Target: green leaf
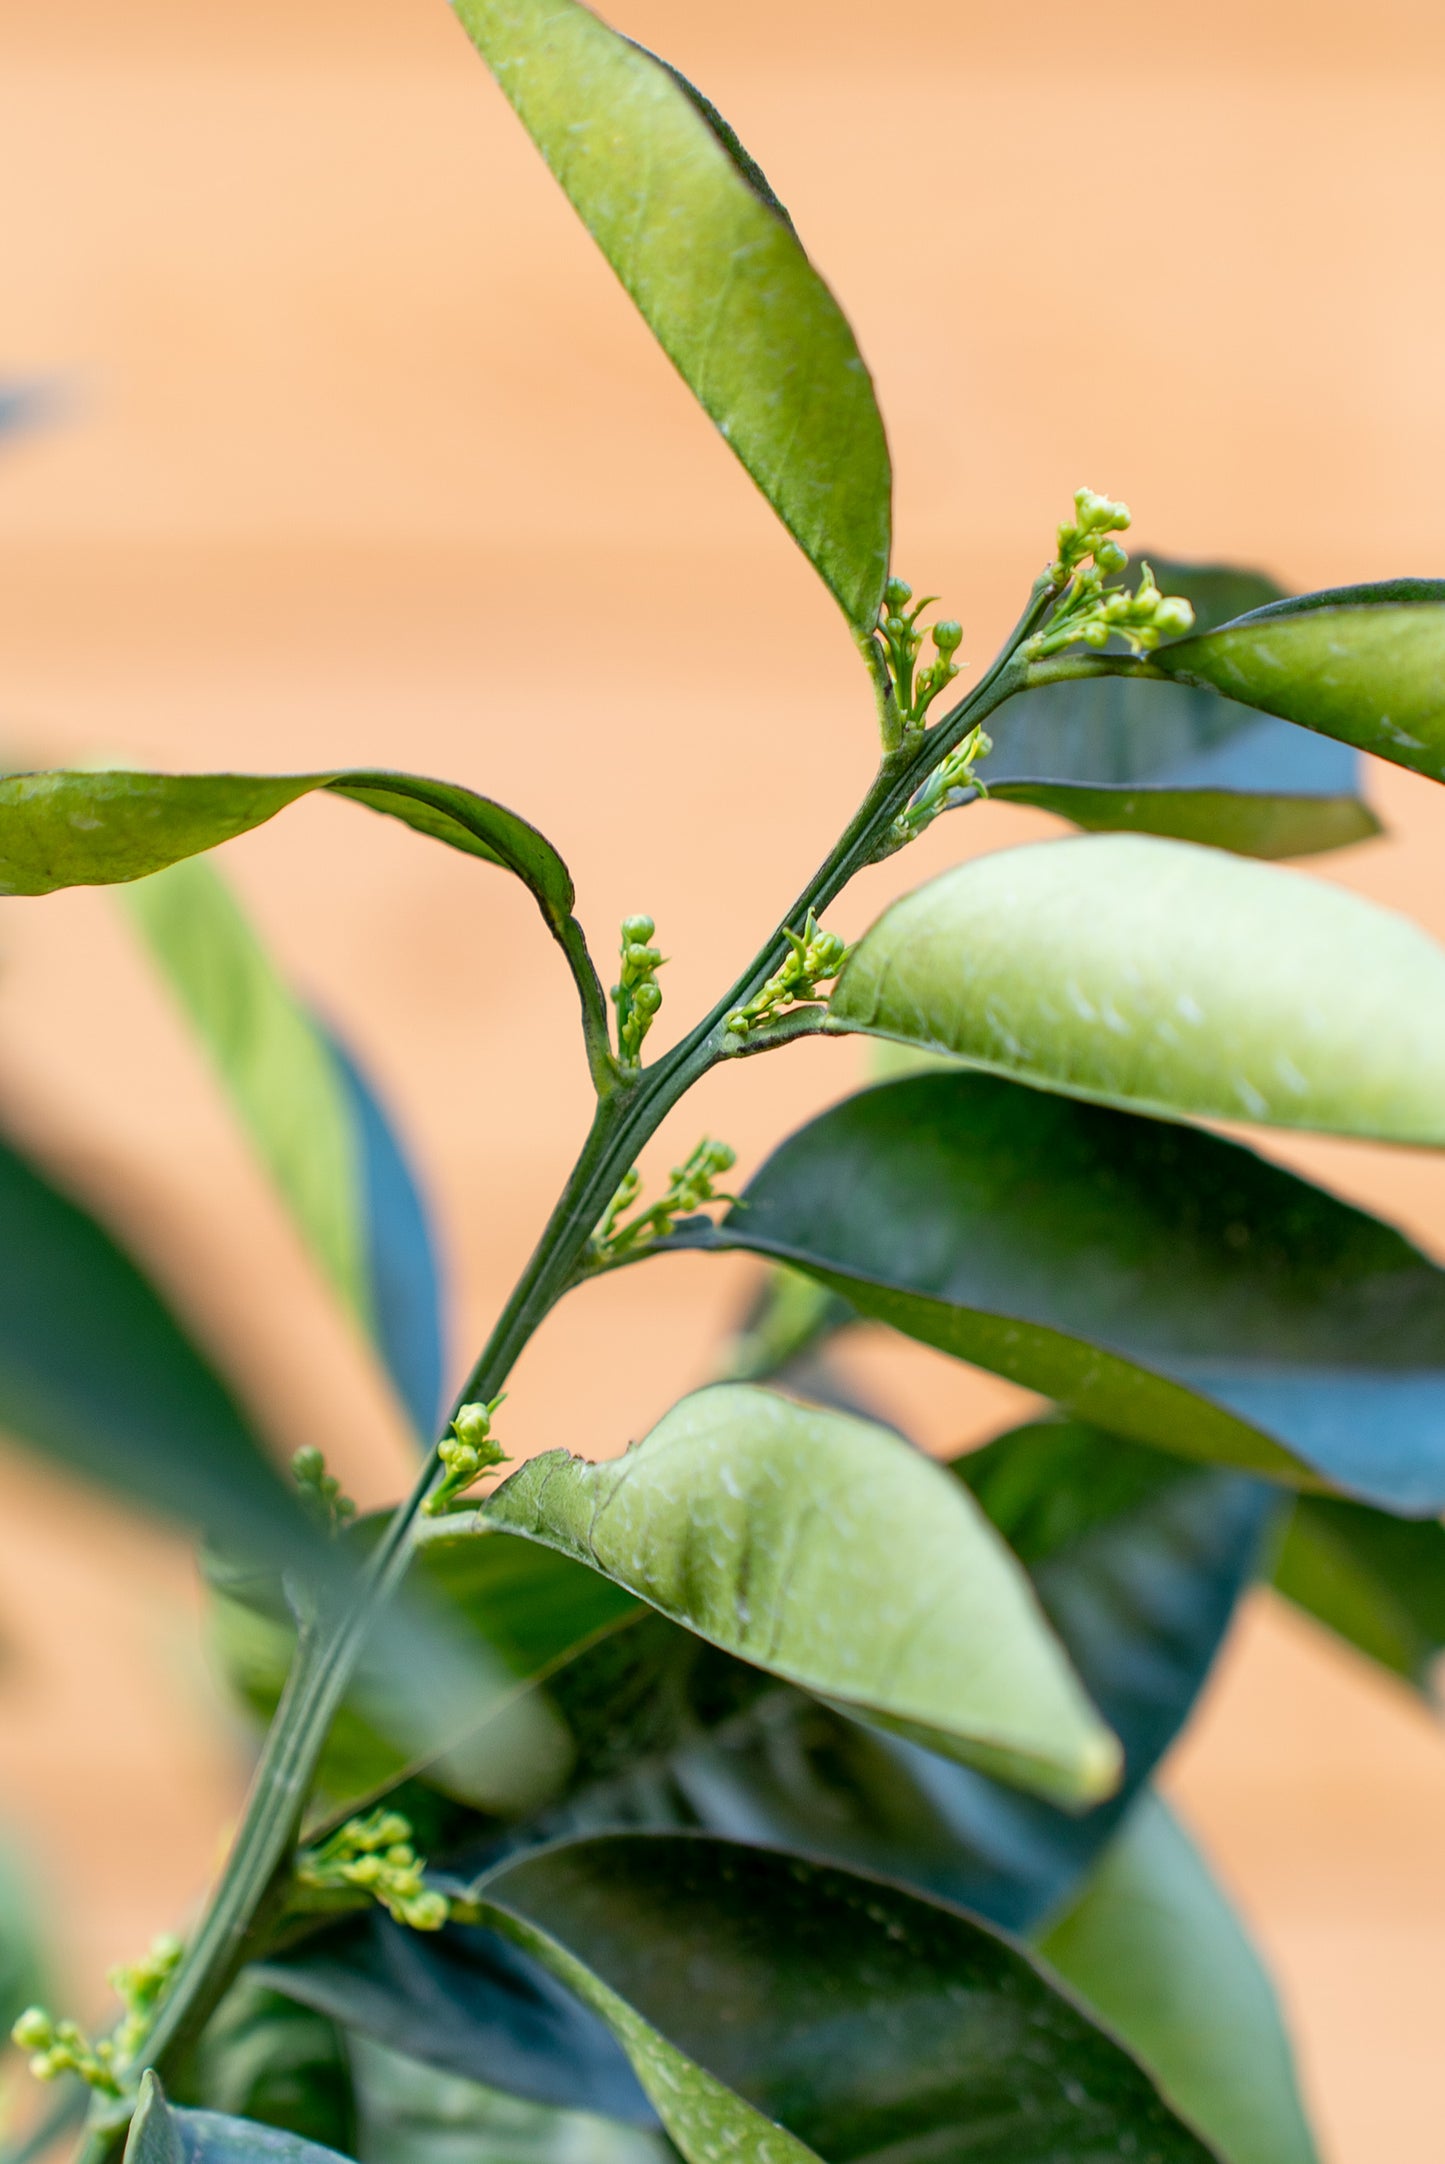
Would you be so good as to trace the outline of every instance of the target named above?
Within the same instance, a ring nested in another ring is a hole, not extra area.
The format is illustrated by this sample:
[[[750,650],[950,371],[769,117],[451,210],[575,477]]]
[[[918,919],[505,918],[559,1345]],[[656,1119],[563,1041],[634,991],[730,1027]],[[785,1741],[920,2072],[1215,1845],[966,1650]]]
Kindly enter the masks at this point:
[[[1088,830],[1148,832],[1267,858],[1298,856],[1350,845],[1380,832],[1379,823],[1359,796],[1357,756],[1353,750],[1194,686],[1102,675],[1029,689],[1011,699],[992,724],[996,743],[984,771],[992,797],[1039,806]],[[1232,567],[1181,563],[1142,549],[1167,592],[1190,599],[1200,632],[1283,597],[1283,589],[1262,574]]]
[[[1438,780],[1445,779],[1445,580],[1402,579],[1379,584],[1322,591],[1259,608],[1233,622],[1160,648],[1149,665],[1177,681],[1211,688],[1236,701],[1299,724]]]
[[[1185,844],[1121,835],[1044,843],[998,852],[958,867],[893,905],[856,946],[830,1001],[831,1027],[893,1037],[1044,1088],[1139,1110],[1266,1123],[1414,1144],[1445,1145],[1445,952],[1406,919],[1320,881]]]
[[[821,2158],[832,2164],[964,2155],[974,2164],[1045,2164],[1131,2154],[1152,2164],[1207,2164],[1207,2151],[1165,2107],[1145,2075],[1012,1947],[960,1912],[881,1881],[777,1853],[695,1836],[617,1834],[545,1850],[495,1869],[475,1889],[486,1915],[588,2002],[619,2036],[673,2139],[692,2164],[731,2154],[763,2164]]]
[[[1406,1515],[1436,1514],[1445,1500],[1445,1277],[1394,1230],[1230,1141],[966,1073],[932,1072],[868,1090],[825,1113],[781,1145],[719,1228],[693,1227],[687,1245],[755,1251],[808,1272],[869,1317],[1053,1398],[1084,1418],[1142,1442],[1304,1486],[1334,1485]]]
[[[1367,1657],[1407,1681],[1432,1700],[1439,1696],[1435,1668],[1445,1645],[1445,1527],[1434,1521],[1404,1522],[1364,1506],[1326,1497],[1305,1497],[1293,1509],[1275,1566],[1274,1585],[1292,1602]]]
[[[366,1262],[358,1145],[347,1094],[335,1060],[309,1017],[285,984],[229,890],[209,864],[197,857],[130,886],[128,900],[139,928],[215,1065],[243,1123],[320,1268],[363,1329],[369,1333],[374,1321]]]
[[[741,1384],[715,1386],[686,1398],[620,1460],[595,1465],[556,1450],[525,1463],[484,1505],[485,1520],[576,1557],[722,1649],[933,1749],[1075,1804],[1106,1795],[1118,1777],[1118,1746],[1092,1712],[1036,1608],[1026,1582],[986,1521],[947,1474],[882,1428]]]
[[[423,1766],[433,1787],[485,1810],[533,1809],[567,1777],[569,1755],[555,1724],[530,1695],[560,1667],[647,1612],[639,1603],[593,1571],[547,1550],[453,1520],[427,1521],[409,1585],[451,1641],[466,1687],[432,1692],[423,1707],[415,1680],[386,1630],[363,1658],[346,1702],[334,1720],[315,1776],[319,1790],[340,1806],[394,1784],[410,1767]],[[204,1559],[211,1595],[208,1636],[213,1657],[237,1697],[265,1721],[275,1713],[295,1649],[294,1625],[279,1581],[211,1553]],[[349,1552],[367,1553],[388,1520],[380,1514],[359,1523],[345,1545]],[[521,1717],[545,1723],[530,1738]]]
[[[1236,1916],[1197,1850],[1161,1801],[1151,1795],[1142,1799],[1076,1906],[1037,1941],[1044,1959],[1124,2041],[1159,2083],[1164,2094],[1216,2149],[1224,2164],[1316,2164],[1316,2152],[1300,2101],[1288,2039],[1269,1979]]]
[[[1021,803],[1048,811],[1087,831],[1142,833],[1213,846],[1239,855],[1275,860],[1326,852],[1374,837],[1383,830],[1373,813],[1354,796],[1253,792],[1219,788],[1174,789],[1023,780],[994,782],[989,776],[990,799]]]
[[[670,67],[609,28],[574,0],[456,0],[456,12],[578,213],[684,380],[836,597],[856,632],[869,635],[876,623],[889,556],[891,474],[887,446],[871,383],[848,324],[759,170],[709,103]]]
[[[349,2045],[333,2022],[279,1993],[263,1989],[243,1974],[209,2022],[187,2068],[184,2085],[172,2085],[177,2102],[263,2124],[345,2153],[355,2148],[357,2117],[349,2061]]]
[[[37,896],[72,886],[122,883],[144,877],[260,826],[290,804],[318,790],[330,791],[397,819],[434,839],[509,870],[526,883],[573,970],[591,1037],[607,1031],[605,1005],[580,927],[573,916],[574,890],[565,863],[544,836],[508,808],[458,785],[379,769],[285,776],[157,774],[119,770],[56,771],[0,777],[0,894]]]
[[[347,2164],[336,2152],[277,2129],[214,2112],[169,2106],[157,2077],[148,2070],[142,2077],[138,2107],[132,2121],[124,2155],[124,2164],[257,2164],[257,2160],[273,2160],[273,2164]]]
[[[0,1261],[0,1425],[69,1471],[101,1482],[123,1498],[202,1529],[223,1530],[233,1546],[284,1563],[315,1562],[321,1549],[312,1529],[227,1387],[139,1269],[96,1221],[0,1141],[0,1215],[7,1233]]]
[[[315,1262],[362,1330],[373,1338],[418,1434],[431,1442],[438,1414],[442,1359],[438,1274],[425,1208],[396,1136],[367,1080],[336,1038],[287,985],[227,885],[204,858],[189,858],[129,886],[126,896],[132,917],[207,1051],[239,1117]]]
[[[629,2126],[593,2113],[551,2108],[454,2076],[449,2076],[365,2038],[350,2039],[364,2128],[362,2148],[367,2164],[669,2164],[676,2154],[659,2131]]]

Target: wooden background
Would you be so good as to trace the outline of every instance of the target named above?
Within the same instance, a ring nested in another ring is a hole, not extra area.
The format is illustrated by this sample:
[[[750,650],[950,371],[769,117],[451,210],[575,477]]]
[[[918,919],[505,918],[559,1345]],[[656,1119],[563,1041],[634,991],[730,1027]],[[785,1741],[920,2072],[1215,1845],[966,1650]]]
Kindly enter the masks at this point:
[[[570,858],[598,950],[623,911],[651,910],[671,961],[659,1041],[700,1009],[791,895],[858,795],[871,761],[869,697],[834,609],[653,348],[439,0],[72,0],[63,10],[0,0],[0,372],[56,379],[55,422],[0,462],[0,732],[8,756],[41,762],[97,753],[188,767],[404,763],[481,785],[538,819]],[[1445,310],[1438,240],[1445,185],[1445,15],[1433,0],[1256,0],[1114,12],[922,0],[905,14],[842,0],[631,0],[623,24],[702,80],[761,160],[849,311],[877,376],[897,458],[900,568],[964,619],[970,663],[991,652],[1080,480],[1128,498],[1143,540],[1261,563],[1300,587],[1445,566]],[[1305,2077],[1333,2164],[1438,2164],[1445,1747],[1426,1713],[1261,1598],[1235,1641],[1169,1784],[1263,1941],[1299,2030]],[[457,1361],[476,1342],[535,1236],[587,1109],[568,986],[523,897],[505,880],[344,805],[305,805],[225,858],[280,953],[351,1033],[405,1121],[438,1197],[452,1270]],[[334,1317],[104,894],[8,905],[0,929],[0,1108],[127,1229],[248,1388],[279,1448],[321,1440],[368,1501],[396,1492],[406,1451],[382,1387]],[[242,1782],[243,1750],[205,1673],[185,1552],[11,1454],[0,1465],[0,1813],[37,1889],[60,1903],[68,1988],[96,2007],[102,1968],[187,1911]],[[512,1448],[618,1449],[705,1369],[747,1271],[680,1260],[590,1290],[562,1310],[520,1372],[503,1434]],[[664,1169],[705,1123],[737,1142],[747,1168],[783,1129],[857,1080],[854,1049],[813,1044],[713,1080],[652,1153]],[[1442,798],[1425,783],[1382,771],[1371,786],[1393,834],[1321,869],[1445,931]],[[861,1355],[915,1429],[940,1449],[1006,1420],[1020,1395],[916,1349],[876,1346]],[[1445,1166],[1404,1153],[1270,1144],[1445,1249]],[[1048,830],[1042,816],[994,807],[948,822],[848,897],[844,930],[955,857]]]

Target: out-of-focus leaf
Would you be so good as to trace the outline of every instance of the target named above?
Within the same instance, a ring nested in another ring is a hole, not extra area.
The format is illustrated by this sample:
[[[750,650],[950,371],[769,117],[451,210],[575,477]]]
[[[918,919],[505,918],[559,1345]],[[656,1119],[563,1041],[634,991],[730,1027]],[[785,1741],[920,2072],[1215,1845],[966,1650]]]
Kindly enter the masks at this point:
[[[595,1465],[556,1451],[526,1462],[483,1506],[483,1519],[582,1560],[726,1651],[943,1753],[1072,1803],[1095,1800],[1112,1789],[1118,1773],[1117,1745],[1091,1712],[1004,1546],[947,1475],[884,1429],[745,1385],[718,1385],[686,1398],[622,1459]]]
[[[645,1612],[637,1601],[598,1574],[549,1550],[444,1520],[428,1522],[410,1586],[451,1645],[460,1687],[420,1696],[394,1621],[362,1659],[348,1699],[334,1720],[316,1775],[319,1790],[337,1801],[358,1799],[394,1783],[410,1765],[422,1762],[433,1785],[486,1811],[535,1807],[566,1778],[568,1751],[545,1709],[531,1695],[558,1667]],[[213,1654],[237,1697],[265,1720],[276,1711],[294,1648],[294,1629],[279,1581],[212,1554],[204,1560],[213,1597],[209,1633]],[[387,1521],[380,1515],[361,1522],[345,1545],[366,1551]],[[518,1723],[529,1719],[538,1732],[529,1737]]]
[[[337,2152],[278,2129],[229,2115],[169,2105],[156,2075],[148,2070],[142,2077],[139,2099],[125,2148],[124,2164],[261,2164],[264,2159],[274,2164],[347,2164]]]
[[[430,1443],[442,1416],[445,1384],[444,1292],[435,1233],[420,1182],[393,1123],[368,1078],[336,1034],[318,1021],[335,1059],[349,1099],[359,1147],[365,1249],[375,1335],[384,1362],[419,1437]]]
[[[966,2154],[976,2164],[1027,2164],[1132,2154],[1159,2164],[1206,2164],[1207,2151],[1170,2112],[1141,2070],[1016,1950],[958,1911],[880,1881],[790,1856],[700,1837],[615,1834],[534,1853],[491,1872],[474,1891],[484,1912],[595,2008],[622,2042],[669,2132],[691,2164],[731,2152],[769,2164],[815,2156],[843,2164],[870,2158]]]
[[[1445,1527],[1434,1521],[1406,1522],[1361,1505],[1329,1497],[1301,1497],[1291,1514],[1275,1565],[1274,1586],[1295,1604],[1360,1652],[1433,1698],[1437,1695],[1435,1669],[1445,1644]]]
[[[991,795],[1040,806],[1087,829],[1138,831],[1212,844],[1242,854],[1281,859],[1346,846],[1380,832],[1379,823],[1359,796],[1358,755],[1351,749],[1193,686],[1102,676],[1027,690],[1010,701],[993,722],[994,749],[984,769]],[[1201,632],[1284,596],[1282,588],[1262,574],[1230,567],[1181,563],[1144,550],[1165,590],[1190,600]]]
[[[1270,604],[1222,626],[1159,648],[1149,664],[1176,681],[1202,686],[1438,780],[1445,779],[1445,580],[1401,579],[1378,584],[1328,590]]]
[[[291,1490],[279,1476],[228,1389],[141,1272],[100,1225],[7,1146],[0,1142],[0,1216],[6,1235],[0,1266],[0,1425],[69,1470],[103,1483],[124,1498],[201,1529],[223,1533],[231,1546],[284,1563],[315,1561],[320,1547]]]
[[[1232,1143],[1185,1127],[1130,1116],[974,1074],[929,1073],[864,1092],[827,1112],[781,1145],[721,1227],[691,1230],[690,1245],[757,1251],[809,1272],[864,1314],[1051,1397],[1090,1421],[1160,1447],[1304,1486],[1336,1485],[1402,1514],[1430,1515],[1445,1503],[1445,1276],[1391,1228]]]
[[[1210,850],[1137,834],[1073,838],[1002,851],[957,867],[891,907],[854,949],[830,1002],[830,1027],[868,1032],[942,1051],[1039,1087],[1143,1111],[1262,1122],[1406,1143],[1445,1145],[1445,952],[1408,920],[1318,880]]]
[[[1300,2099],[1288,2039],[1270,1981],[1234,1912],[1195,1847],[1161,1801],[1150,1794],[1141,1799],[1078,1902],[1037,1941],[1045,1960],[1128,2045],[1177,2109],[1203,2134],[1226,2164],[1316,2164],[1316,2152]]]
[[[575,0],[456,0],[456,12],[578,213],[674,365],[862,635],[875,627],[889,558],[891,475],[886,441],[869,377],[846,320],[802,248],[791,221],[738,139],[706,99],[667,65],[609,28]]]
[[[133,917],[173,992],[204,1045],[247,1132],[295,1221],[304,1242],[338,1295],[368,1334],[375,1323],[363,1218],[360,1151],[348,1093],[331,1050],[279,973],[231,892],[207,862],[192,858],[130,886],[127,897]]]
[[[286,984],[233,895],[209,863],[193,857],[130,885],[127,897],[133,918],[212,1060],[242,1123],[319,1268],[365,1333],[373,1337],[419,1435],[432,1439],[442,1386],[438,1272],[426,1213],[400,1145],[372,1088],[350,1055]]]
[[[193,2106],[270,2126],[348,2154],[354,2151],[357,2121],[347,2046],[335,2024],[292,1999],[260,1987],[243,1974],[207,2026],[182,2080],[172,2084],[176,2104]]]
[[[366,2038],[354,2037],[351,2048],[363,2120],[362,2154],[366,2164],[667,2164],[677,2155],[659,2129],[634,2126],[595,2114],[540,2105],[460,2077],[447,2075]]]

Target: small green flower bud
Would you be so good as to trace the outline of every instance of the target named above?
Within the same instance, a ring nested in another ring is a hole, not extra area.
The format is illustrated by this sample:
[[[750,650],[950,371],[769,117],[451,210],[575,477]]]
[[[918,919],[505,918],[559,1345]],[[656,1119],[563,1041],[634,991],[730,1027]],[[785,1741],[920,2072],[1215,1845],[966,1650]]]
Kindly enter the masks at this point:
[[[661,1007],[663,995],[660,987],[650,981],[643,983],[636,987],[633,993],[633,1005],[635,1011],[646,1015],[655,1014]]]
[[[951,656],[961,645],[963,634],[962,626],[955,620],[944,620],[933,627],[932,636],[933,642],[939,653],[945,657]]]
[[[1100,621],[1094,621],[1083,626],[1078,634],[1081,642],[1092,648],[1101,648],[1107,644],[1111,629],[1110,624]]]
[[[294,1477],[300,1482],[310,1484],[320,1479],[324,1472],[324,1457],[322,1451],[314,1446],[305,1446],[295,1451],[291,1463]]]
[[[659,950],[645,944],[631,943],[623,950],[623,959],[626,970],[642,973],[649,973],[661,966],[663,959]]]
[[[1167,597],[1162,599],[1155,612],[1154,627],[1163,636],[1175,636],[1189,631],[1194,627],[1195,615],[1192,605],[1182,597]]]
[[[726,1018],[725,1027],[728,1032],[741,1035],[746,1033],[750,1025],[750,1019],[745,1010],[739,1009],[734,1011]]]
[[[913,590],[907,582],[895,576],[890,578],[885,586],[884,595],[885,607],[890,615],[896,617],[912,597]]]
[[[20,2049],[33,2052],[47,2050],[53,2042],[54,2032],[51,2017],[40,2006],[31,2006],[23,2011],[10,2030],[11,2039]]]
[[[451,1425],[458,1441],[475,1446],[486,1443],[490,1432],[490,1412],[484,1404],[474,1402],[461,1406]]]
[[[1105,538],[1098,543],[1093,552],[1096,566],[1107,575],[1113,575],[1123,571],[1127,567],[1129,560],[1128,553],[1114,540]]]
[[[638,914],[624,919],[621,928],[621,936],[624,949],[636,944],[646,944],[650,942],[656,929],[654,920],[644,914]]]
[[[449,1907],[446,1897],[436,1892],[422,1892],[400,1907],[400,1919],[413,1929],[421,1931],[437,1931],[443,1928],[448,1919]]]

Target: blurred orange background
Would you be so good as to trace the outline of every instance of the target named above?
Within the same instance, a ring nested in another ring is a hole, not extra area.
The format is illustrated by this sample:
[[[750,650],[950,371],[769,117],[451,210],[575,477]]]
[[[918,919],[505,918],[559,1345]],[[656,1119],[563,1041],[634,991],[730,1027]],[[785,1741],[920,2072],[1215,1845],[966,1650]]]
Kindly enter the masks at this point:
[[[599,955],[624,911],[652,912],[670,962],[658,1041],[679,1031],[735,972],[843,823],[872,767],[870,696],[835,609],[654,348],[440,0],[72,0],[61,10],[0,0],[1,376],[53,379],[55,416],[0,461],[0,746],[13,764],[101,755],[179,767],[399,764],[476,784],[536,818],[569,858]],[[1444,13],[1436,0],[1240,0],[1103,15],[1058,1],[921,0],[904,15],[841,0],[629,0],[619,24],[699,79],[757,154],[852,317],[877,378],[896,456],[899,569],[963,618],[974,665],[1008,625],[1078,482],[1126,496],[1145,542],[1263,565],[1296,587],[1445,569]],[[1445,2024],[1445,1744],[1426,1711],[1261,1595],[1232,1644],[1168,1785],[1259,1934],[1297,2028],[1305,2080],[1331,2164],[1437,2164]],[[305,804],[222,860],[286,964],[358,1046],[411,1135],[445,1228],[458,1374],[528,1251],[582,1132],[588,1097],[569,987],[520,889],[385,822],[335,802]],[[279,1449],[318,1440],[368,1503],[397,1492],[408,1449],[379,1379],[336,1317],[104,892],[7,905],[0,931],[0,1112],[125,1230],[243,1385]],[[186,1551],[13,1454],[0,1463],[0,1809],[40,1894],[59,1905],[59,1963],[77,2005],[97,2006],[102,1968],[184,1913],[207,1877],[244,1782],[244,1747],[204,1670]],[[748,1272],[679,1259],[593,1287],[563,1307],[520,1369],[503,1432],[509,1447],[615,1451],[706,1370]],[[737,1143],[746,1172],[778,1134],[860,1078],[855,1048],[814,1043],[712,1078],[653,1150],[664,1170],[704,1125]],[[1445,800],[1427,783],[1379,769],[1369,783],[1391,837],[1311,867],[1445,929]],[[1004,1423],[1021,1394],[901,1343],[856,1354],[916,1433],[940,1449]],[[1445,1163],[1273,1136],[1270,1149],[1387,1212],[1445,1255]],[[1043,815],[985,806],[863,879],[835,915],[845,932],[949,860],[1051,830]]]

